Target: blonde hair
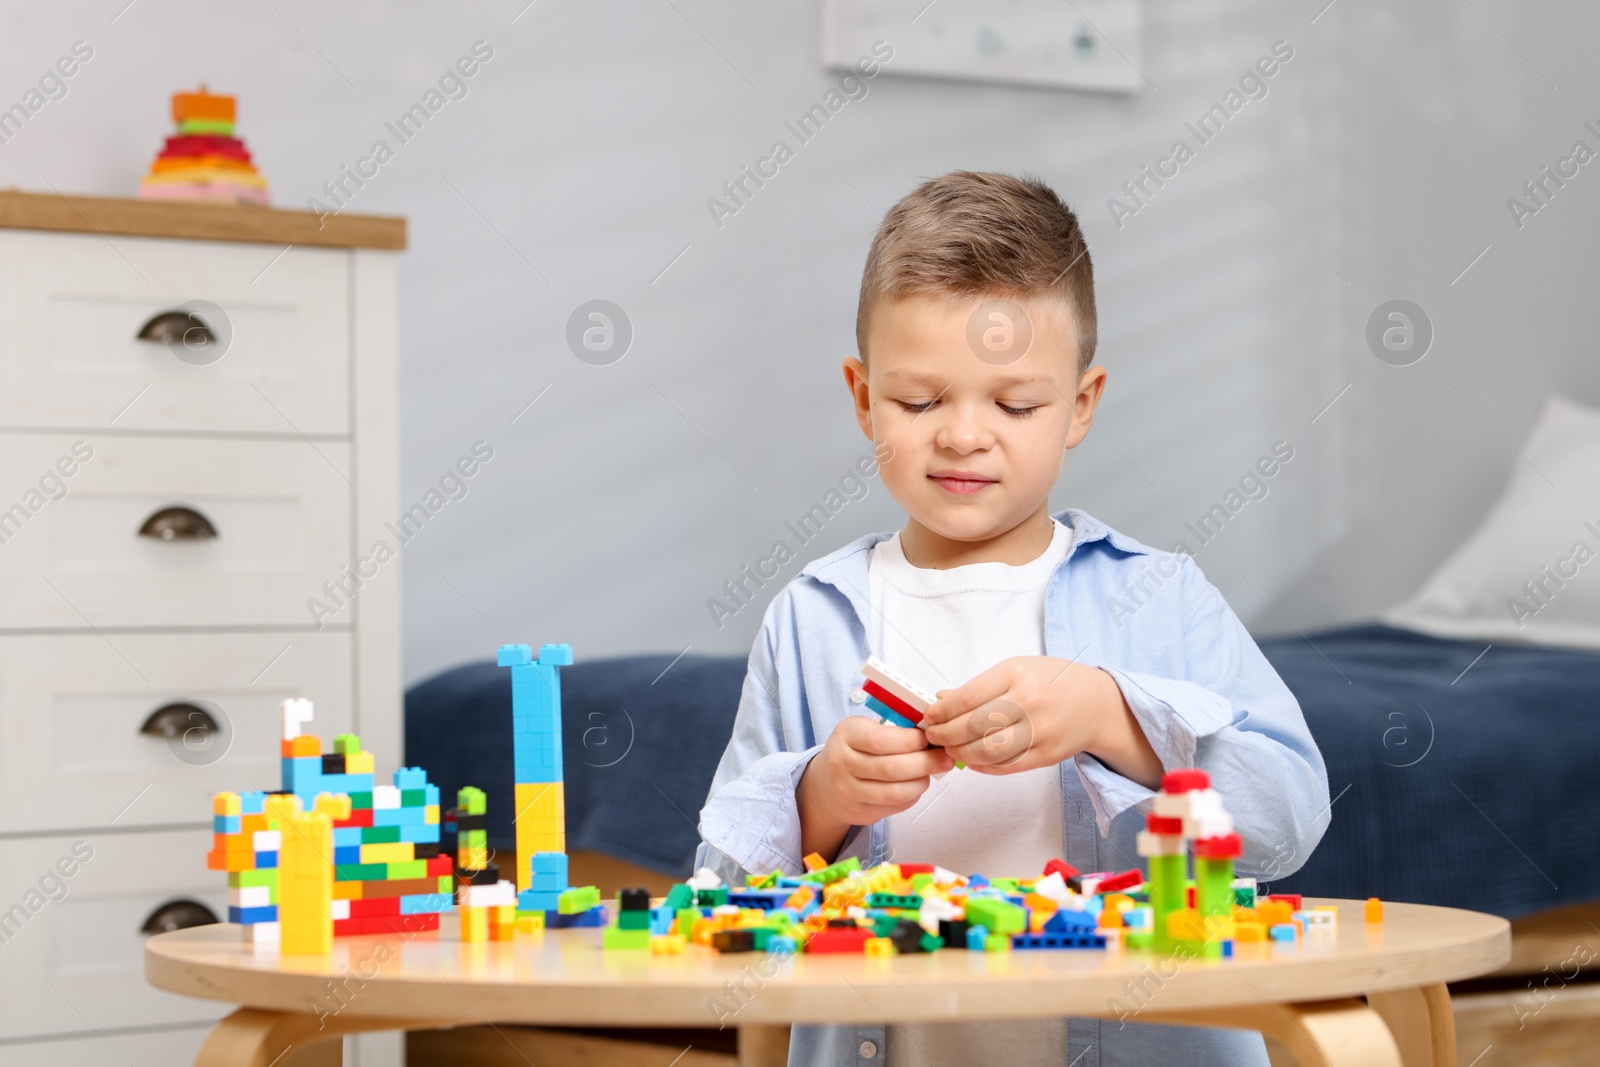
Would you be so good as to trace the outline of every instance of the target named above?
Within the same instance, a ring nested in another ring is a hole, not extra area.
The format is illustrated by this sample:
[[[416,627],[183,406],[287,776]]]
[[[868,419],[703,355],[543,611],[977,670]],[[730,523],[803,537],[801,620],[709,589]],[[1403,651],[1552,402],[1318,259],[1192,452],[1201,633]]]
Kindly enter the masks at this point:
[[[1053,190],[1036,178],[987,172],[955,171],[924,182],[896,204],[881,221],[868,253],[861,284],[856,330],[860,359],[867,359],[866,336],[871,312],[879,299],[918,295],[1035,297],[1055,294],[1064,298],[1072,311],[1078,332],[1079,374],[1091,364],[1097,340],[1092,261],[1076,216]]]

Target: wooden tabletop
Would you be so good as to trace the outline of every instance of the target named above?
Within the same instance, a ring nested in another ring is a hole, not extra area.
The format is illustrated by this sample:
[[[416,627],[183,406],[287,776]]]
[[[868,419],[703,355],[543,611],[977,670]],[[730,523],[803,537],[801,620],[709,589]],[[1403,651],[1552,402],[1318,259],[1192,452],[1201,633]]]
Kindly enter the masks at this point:
[[[344,213],[321,216],[311,212],[250,205],[98,197],[68,193],[31,193],[0,191],[0,228],[24,229],[326,247],[402,250],[406,245],[405,218]]]
[[[1337,933],[1293,946],[1239,944],[1235,959],[1181,961],[1144,952],[1069,950],[981,953],[957,950],[883,958],[802,954],[781,962],[761,953],[721,954],[696,945],[680,958],[600,950],[600,930],[561,930],[505,942],[462,944],[448,925],[442,932],[337,939],[330,957],[281,956],[243,944],[238,926],[219,924],[154,936],[146,944],[146,975],[155,986],[169,991],[265,1009],[306,1013],[309,996],[329,1003],[328,979],[349,987],[347,1012],[365,1017],[430,1019],[446,1023],[504,1022],[576,1026],[715,1026],[714,999],[738,1008],[737,1024],[914,1021],[1066,1015],[1113,1016],[1130,980],[1151,991],[1165,1013],[1249,1003],[1324,1000],[1454,981],[1491,972],[1510,958],[1509,923],[1497,917],[1461,910],[1386,902],[1383,925],[1364,924],[1362,902],[1307,899],[1306,905],[1335,904],[1340,913]],[[729,1000],[728,982],[750,991],[739,1004]]]

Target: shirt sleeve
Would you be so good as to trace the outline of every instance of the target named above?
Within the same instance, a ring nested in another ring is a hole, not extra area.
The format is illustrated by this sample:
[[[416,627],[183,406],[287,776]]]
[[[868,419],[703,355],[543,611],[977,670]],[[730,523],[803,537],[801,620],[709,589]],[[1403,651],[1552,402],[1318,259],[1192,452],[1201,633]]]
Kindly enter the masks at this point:
[[[764,874],[776,869],[792,875],[802,873],[800,820],[795,790],[806,766],[822,745],[790,751],[785,742],[784,711],[775,664],[775,647],[770,614],[752,649],[731,738],[718,767],[698,824],[702,840],[697,852],[695,868],[710,867],[729,885],[743,885],[746,874]]]
[[[1233,817],[1246,850],[1237,867],[1241,874],[1280,879],[1300,867],[1325,831],[1330,817],[1326,769],[1296,700],[1222,597],[1188,557],[1183,558],[1181,591],[1182,633],[1185,678],[1167,678],[1106,665],[1165,770],[1198,767],[1207,771]],[[1075,757],[1077,771],[1094,808],[1100,835],[1108,834],[1112,820],[1155,794],[1084,753]]]

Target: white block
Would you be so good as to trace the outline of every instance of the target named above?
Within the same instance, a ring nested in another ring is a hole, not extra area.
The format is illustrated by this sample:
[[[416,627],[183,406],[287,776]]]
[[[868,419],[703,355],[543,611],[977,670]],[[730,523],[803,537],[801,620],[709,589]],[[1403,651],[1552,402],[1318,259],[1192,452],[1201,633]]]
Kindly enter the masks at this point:
[[[504,880],[491,885],[463,885],[458,888],[457,895],[459,904],[464,907],[497,907],[516,904],[516,891],[514,883]]]
[[[946,885],[952,884],[961,885],[966,885],[966,878],[942,867],[936,865],[933,874],[935,884]]]
[[[253,833],[252,843],[254,852],[277,852],[281,850],[281,831],[269,830],[260,830]]]
[[[372,805],[374,810],[383,809],[397,809],[401,807],[401,790],[393,785],[375,785],[372,792]]]
[[[693,889],[713,889],[721,887],[723,883],[719,876],[710,867],[702,867],[692,876],[685,883]]]
[[[253,886],[251,887],[229,887],[228,892],[228,903],[230,907],[248,908],[270,906],[272,891],[270,886]]]
[[[337,920],[348,919],[350,916],[350,901],[347,899],[335,899],[331,901],[331,909],[330,914],[332,919]]]
[[[1034,882],[1034,892],[1060,906],[1064,906],[1067,901],[1076,896],[1068,886],[1065,880],[1059,872],[1052,872]]]
[[[1234,832],[1234,823],[1230,815],[1225,812],[1219,813],[1208,813],[1202,816],[1186,818],[1184,822],[1184,835],[1192,840],[1199,840],[1207,838],[1225,836]]]
[[[892,670],[875,657],[869,657],[862,669],[862,674],[921,713],[934,702],[934,696],[920,689],[908,679]]]
[[[281,942],[281,924],[277,922],[262,922],[244,926],[245,942],[255,944],[277,944]]]
[[[1157,834],[1146,830],[1137,832],[1136,841],[1136,852],[1141,858],[1181,855],[1185,854],[1184,838],[1180,835]]]
[[[311,700],[303,698],[287,698],[280,703],[280,719],[282,730],[282,740],[291,741],[305,732],[303,727],[313,719],[313,704]]]

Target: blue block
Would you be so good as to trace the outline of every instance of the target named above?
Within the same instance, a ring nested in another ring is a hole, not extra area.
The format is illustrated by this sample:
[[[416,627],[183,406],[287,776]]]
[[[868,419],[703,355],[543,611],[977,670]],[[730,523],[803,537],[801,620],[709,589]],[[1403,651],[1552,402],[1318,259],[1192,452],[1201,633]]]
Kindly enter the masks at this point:
[[[1072,934],[1095,930],[1096,920],[1087,913],[1064,909],[1060,909],[1045,922],[1044,929],[1046,933]]]
[[[439,824],[418,823],[400,826],[400,838],[401,842],[418,843],[436,843],[440,841],[440,829]]]
[[[334,864],[339,865],[360,864],[361,849],[359,843],[351,846],[335,847],[334,852]]]
[[[541,873],[558,873],[564,885],[569,875],[568,854],[561,852],[535,852],[531,860],[531,871],[536,874]]]
[[[425,805],[436,806],[440,804],[440,791],[438,786],[430,783],[425,785]]]
[[[321,776],[321,782],[320,791],[336,794],[348,794],[354,792],[370,792],[370,786],[362,788],[361,780],[370,776],[363,775],[333,774]]]
[[[214,825],[214,833],[227,834],[236,834],[240,832],[242,817],[238,815],[215,815],[213,819]]]
[[[599,928],[607,925],[608,921],[605,906],[597,905],[594,909],[574,915],[563,915],[554,909],[546,911],[546,929],[563,928]]]
[[[1088,933],[1061,934],[1053,933],[1042,933],[1038,934],[1018,934],[1012,936],[1012,945],[1014,949],[1024,950],[1043,949],[1080,949],[1105,948],[1105,939],[1103,935]]]
[[[536,911],[557,912],[560,892],[552,890],[544,890],[528,889],[519,893],[517,900],[517,910],[522,911]]]
[[[974,951],[983,951],[988,934],[987,928],[980,925],[967,927],[967,949]]]
[[[240,794],[241,804],[241,814],[263,814],[266,795],[263,791],[247,791]]]
[[[990,883],[983,875],[975,873],[968,876],[968,882],[969,888],[976,887],[987,887]]]
[[[228,922],[245,925],[266,922],[278,922],[278,909],[276,905],[265,905],[256,907],[244,908],[229,906],[228,911]]]
[[[256,852],[254,855],[256,869],[275,869],[278,865],[278,852],[274,851],[270,852]]]
[[[421,789],[428,785],[426,771],[419,767],[406,767],[395,770],[393,778],[394,787],[404,790],[413,789]]]
[[[332,832],[333,836],[333,844],[336,849],[351,846],[358,846],[363,843],[363,827],[335,827]]]
[[[791,893],[779,890],[730,889],[728,903],[743,908],[758,908],[764,911],[770,911],[783,905]]]
[[[400,807],[402,808],[377,809],[373,810],[373,826],[396,827],[410,825],[424,825],[426,814],[424,809],[420,807]]]
[[[497,654],[497,665],[503,667],[511,667],[531,663],[533,659],[531,647],[525,644],[506,644],[499,647]]]
[[[451,895],[440,893],[404,895],[399,898],[400,913],[404,915],[419,914],[432,914],[451,910],[452,900]]]
[[[770,954],[779,955],[792,955],[798,952],[798,945],[794,938],[786,935],[771,935],[767,943],[767,950]]]
[[[1232,958],[1234,954],[1234,943],[1232,939],[1225,939],[1221,941],[1221,954],[1222,958]]]
[[[916,728],[914,724],[884,703],[869,695],[865,702],[867,707],[887,722],[893,725],[909,728]]]

